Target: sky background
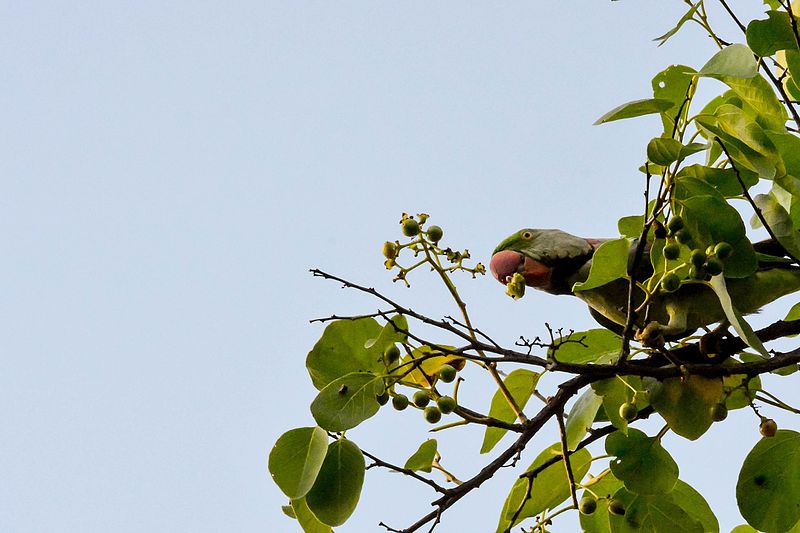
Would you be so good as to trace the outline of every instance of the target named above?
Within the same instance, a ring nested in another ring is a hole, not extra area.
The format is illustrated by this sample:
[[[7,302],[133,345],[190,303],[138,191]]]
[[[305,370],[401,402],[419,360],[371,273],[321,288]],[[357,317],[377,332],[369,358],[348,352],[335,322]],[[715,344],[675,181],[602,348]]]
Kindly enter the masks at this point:
[[[314,423],[307,408],[315,393],[304,367],[305,356],[323,330],[308,319],[331,314],[373,312],[378,303],[308,275],[313,266],[374,287],[434,317],[456,312],[443,290],[420,271],[409,290],[392,283],[382,264],[381,243],[398,238],[401,212],[427,212],[445,230],[444,244],[468,249],[485,265],[496,243],[520,227],[558,227],[582,236],[615,236],[617,218],[641,212],[641,165],[647,141],[661,131],[657,119],[647,118],[594,127],[593,120],[622,102],[651,96],[650,78],[673,62],[699,67],[715,52],[710,41],[694,26],[660,49],[651,40],[669,29],[685,9],[679,0],[567,2],[274,2],[3,2],[0,6],[0,171],[2,367],[0,374],[0,530],[12,532],[264,532],[300,530],[279,511],[285,499],[266,473],[267,453],[281,432]],[[742,409],[695,444],[669,435],[664,442],[681,467],[681,477],[705,494],[726,532],[741,521],[735,508],[734,485],[740,462],[758,438],[756,418]],[[579,300],[531,294],[514,303],[490,277],[464,280],[461,289],[476,324],[505,343],[546,333],[542,323],[579,330],[596,327]],[[361,504],[342,532],[378,531],[379,520],[402,528],[428,512],[432,494],[400,476],[370,470]],[[366,449],[401,464],[428,435],[422,417],[388,410],[348,435]],[[516,472],[505,470],[446,514],[439,531],[491,531]],[[464,479],[477,470],[482,432],[463,428],[437,435],[446,465]],[[473,408],[486,410],[492,389],[486,377],[472,373],[461,393]],[[712,4],[712,18],[728,41],[743,40]],[[535,438],[523,464],[557,439],[552,430]],[[782,316],[791,301],[754,320],[760,325]],[[758,1],[734,2],[745,16],[759,12]],[[766,410],[784,427],[791,421],[774,410]],[[785,389],[785,401],[797,401],[797,392]],[[705,79],[701,92],[721,89]],[[555,531],[574,530],[568,518]]]

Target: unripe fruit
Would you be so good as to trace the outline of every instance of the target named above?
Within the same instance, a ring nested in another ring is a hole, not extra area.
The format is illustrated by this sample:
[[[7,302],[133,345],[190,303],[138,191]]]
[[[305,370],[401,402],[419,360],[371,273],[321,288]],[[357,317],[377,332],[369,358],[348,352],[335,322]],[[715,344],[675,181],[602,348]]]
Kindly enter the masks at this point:
[[[377,396],[376,395],[376,399],[380,406],[384,405],[389,402],[390,397],[387,391],[382,394]]]
[[[582,514],[586,515],[590,515],[596,510],[597,504],[597,500],[592,496],[588,495],[583,497],[582,497],[579,503],[579,510]]]
[[[663,291],[668,292],[673,292],[677,290],[680,286],[681,282],[680,278],[674,273],[667,273],[663,278],[661,282],[661,287]]]
[[[692,265],[689,270],[689,276],[691,279],[700,280],[705,279],[706,273],[702,265],[698,266]]]
[[[621,405],[619,409],[619,413],[620,417],[629,422],[635,419],[638,413],[636,406],[630,402],[626,402]]]
[[[432,242],[436,242],[440,241],[443,235],[443,230],[438,226],[434,225],[429,227],[427,231],[427,236]]]
[[[397,244],[388,241],[383,244],[382,252],[384,256],[388,259],[395,259],[397,256]]]
[[[680,216],[673,216],[667,223],[667,228],[669,232],[673,234],[679,231],[684,228],[684,222]]]
[[[452,366],[448,364],[444,364],[440,369],[438,373],[439,379],[445,383],[449,383],[453,381],[456,377],[456,373],[457,373],[456,369]]]
[[[424,418],[430,423],[436,423],[440,421],[442,417],[442,413],[438,407],[434,406],[430,406],[425,408],[424,413]]]
[[[663,247],[663,254],[666,259],[670,260],[674,260],[678,258],[680,254],[680,246],[676,243],[669,243]]]
[[[709,245],[706,249],[705,251],[706,255],[710,256],[714,255],[715,251],[715,247],[713,245]]]
[[[720,242],[715,246],[714,250],[715,254],[719,259],[724,261],[726,259],[733,253],[733,248],[729,243],[725,242]]]
[[[685,229],[681,229],[674,234],[678,242],[682,244],[687,244],[692,240],[692,236],[690,232]]]
[[[391,365],[395,363],[399,360],[400,356],[400,350],[395,344],[391,344],[386,347],[383,354],[384,360],[387,365]]]
[[[451,397],[447,396],[443,396],[438,398],[436,402],[439,409],[443,414],[448,414],[454,411],[457,405],[455,400]]]
[[[718,403],[711,407],[710,412],[711,416],[714,421],[718,422],[722,421],[726,419],[728,414],[728,410],[726,406],[722,403]]]
[[[430,401],[430,397],[427,391],[416,391],[413,396],[413,402],[416,406],[421,408],[427,406]]]
[[[698,268],[703,266],[706,261],[706,254],[702,250],[698,249],[694,249],[691,253],[690,260],[691,264]]]
[[[721,274],[723,270],[723,262],[716,258],[710,257],[704,265],[704,269],[709,275],[714,276]]]
[[[776,433],[778,428],[776,422],[772,419],[764,419],[760,425],[759,430],[762,436],[767,437],[774,437]]]
[[[409,404],[409,400],[407,396],[403,394],[398,394],[392,398],[392,404],[395,409],[401,411],[407,408]]]
[[[624,516],[625,512],[625,509],[623,504],[620,500],[616,499],[611,499],[608,504],[608,511],[612,514],[619,516]]]
[[[405,236],[410,237],[416,236],[419,232],[419,225],[417,221],[413,219],[409,218],[402,222],[402,231]]]

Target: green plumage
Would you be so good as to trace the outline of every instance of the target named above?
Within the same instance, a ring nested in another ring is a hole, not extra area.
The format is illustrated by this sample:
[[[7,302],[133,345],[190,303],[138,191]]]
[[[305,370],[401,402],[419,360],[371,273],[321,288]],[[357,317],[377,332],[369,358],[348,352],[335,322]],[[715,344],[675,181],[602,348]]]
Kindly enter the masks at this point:
[[[515,265],[512,252],[521,254],[517,268],[523,272],[533,266],[548,270],[548,276],[539,273],[539,278],[547,282],[528,284],[552,294],[572,294],[585,301],[589,306],[593,316],[605,327],[620,332],[626,322],[629,282],[625,279],[619,279],[590,290],[575,292],[571,289],[575,283],[585,281],[589,275],[594,249],[604,241],[577,237],[558,230],[523,229],[502,241],[495,250],[491,265],[493,274],[501,281]],[[703,282],[683,283],[677,291],[669,293],[658,292],[650,301],[647,323],[657,322],[660,334],[676,338],[687,335],[699,328],[727,320],[715,291]],[[742,314],[754,313],[767,304],[783,296],[800,290],[800,267],[774,261],[768,264],[761,264],[756,272],[749,277],[726,280],[727,289],[736,310]],[[642,266],[635,275],[640,283],[650,277],[653,271],[645,253]],[[634,300],[637,307],[643,301],[644,292],[637,288]],[[775,245],[766,241],[760,245],[774,253]],[[642,313],[636,326],[640,329],[646,327]]]

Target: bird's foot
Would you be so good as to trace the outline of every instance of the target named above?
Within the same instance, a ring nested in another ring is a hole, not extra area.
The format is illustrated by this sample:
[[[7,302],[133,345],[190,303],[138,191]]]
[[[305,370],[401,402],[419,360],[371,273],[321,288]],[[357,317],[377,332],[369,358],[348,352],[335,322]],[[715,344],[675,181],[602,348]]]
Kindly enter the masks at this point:
[[[643,328],[638,331],[635,336],[635,339],[647,347],[656,348],[663,347],[665,343],[664,334],[665,327],[658,322],[652,321]]]
[[[700,353],[705,356],[712,357],[721,352],[721,344],[723,340],[728,334],[728,328],[729,324],[727,322],[723,322],[720,326],[707,333],[700,338],[699,345]]]

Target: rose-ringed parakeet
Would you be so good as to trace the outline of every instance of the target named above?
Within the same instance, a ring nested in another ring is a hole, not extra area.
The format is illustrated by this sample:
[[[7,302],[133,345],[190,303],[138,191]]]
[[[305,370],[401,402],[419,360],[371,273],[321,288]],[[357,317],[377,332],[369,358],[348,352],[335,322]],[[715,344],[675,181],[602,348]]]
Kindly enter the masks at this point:
[[[490,264],[490,269],[495,278],[503,284],[508,284],[516,273],[523,275],[525,285],[556,295],[567,294],[575,295],[587,303],[594,318],[603,326],[620,334],[626,324],[629,284],[628,280],[621,278],[596,288],[580,291],[573,291],[574,284],[588,279],[594,252],[605,240],[580,238],[556,229],[522,229],[502,241],[494,251]],[[725,321],[726,315],[715,292],[704,283],[685,283],[673,292],[656,291],[649,304],[648,313],[640,313],[635,327],[641,334],[646,331],[649,338],[662,335],[674,339],[685,337],[701,327]],[[748,277],[726,280],[727,291],[735,308],[742,314],[756,313],[760,308],[782,296],[800,290],[800,268],[780,261],[760,264],[758,270]],[[649,260],[649,244],[637,270],[632,275],[642,283],[653,275],[653,269]],[[754,245],[757,252],[774,255],[783,255],[782,247],[773,241],[763,241]],[[644,291],[636,289],[634,302],[637,307],[644,301]],[[632,263],[636,243],[630,248],[629,269]]]

